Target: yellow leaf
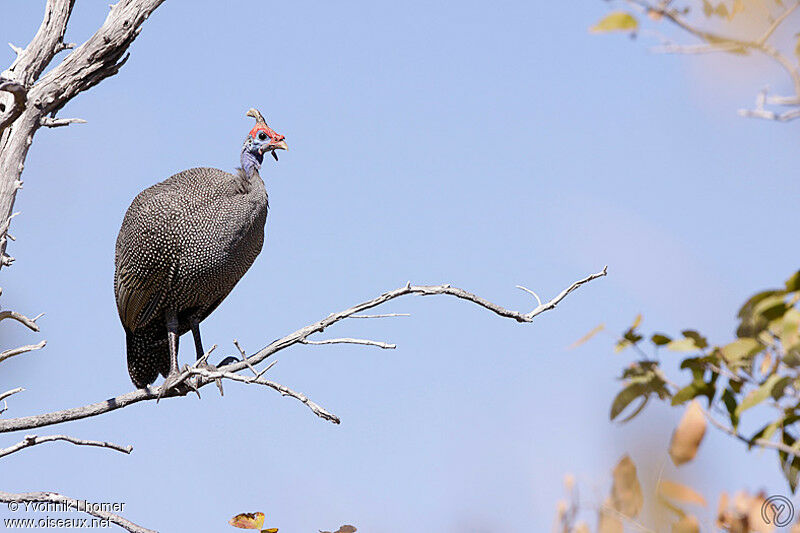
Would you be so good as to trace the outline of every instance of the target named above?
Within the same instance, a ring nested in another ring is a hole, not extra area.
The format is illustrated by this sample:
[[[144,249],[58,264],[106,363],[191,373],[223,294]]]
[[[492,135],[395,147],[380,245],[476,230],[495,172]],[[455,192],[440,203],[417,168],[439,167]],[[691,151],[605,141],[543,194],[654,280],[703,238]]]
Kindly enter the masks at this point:
[[[604,330],[605,326],[604,324],[600,324],[594,328],[586,334],[576,341],[569,346],[568,349],[573,349],[578,347],[584,344],[590,340],[594,336],[598,333]]]
[[[243,513],[235,516],[229,520],[229,524],[235,527],[245,529],[252,529],[261,530],[265,519],[265,516],[263,512],[258,512],[254,513]]]
[[[608,498],[598,512],[598,533],[624,533],[624,527],[620,519],[614,514],[612,506],[611,498]]]
[[[744,1],[742,0],[734,0],[731,11],[729,15],[729,20],[733,19],[736,14],[740,12],[744,11]]]
[[[697,518],[691,515],[684,515],[678,522],[673,525],[671,529],[672,533],[700,533],[699,522]]]
[[[639,513],[643,505],[643,495],[641,487],[637,477],[636,466],[626,453],[613,470],[613,481],[611,493],[612,507],[626,516],[635,517]]]
[[[271,528],[267,529],[261,530],[261,533],[276,533],[278,532],[278,528]]]
[[[669,449],[669,453],[675,465],[679,466],[692,460],[695,456],[704,436],[706,428],[706,421],[701,408],[697,400],[693,400],[687,407],[685,412],[677,428],[673,433]]]
[[[616,31],[635,31],[638,27],[638,21],[631,15],[627,13],[618,11],[610,13],[607,15],[596,24],[590,28],[590,32],[595,33],[600,33]]]
[[[708,505],[703,496],[690,487],[682,484],[666,480],[662,480],[659,484],[658,488],[660,496],[687,503],[704,506]]]

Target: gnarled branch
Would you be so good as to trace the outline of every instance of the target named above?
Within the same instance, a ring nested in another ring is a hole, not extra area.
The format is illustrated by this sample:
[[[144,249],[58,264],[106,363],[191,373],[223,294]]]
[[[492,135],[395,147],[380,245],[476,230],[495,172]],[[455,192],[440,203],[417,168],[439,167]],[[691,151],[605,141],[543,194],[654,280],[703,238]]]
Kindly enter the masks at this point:
[[[12,45],[17,56],[9,68],[0,75],[0,220],[6,220],[13,208],[29,147],[37,130],[42,126],[57,127],[79,122],[81,119],[57,119],[54,114],[64,107],[72,98],[118,72],[127,59],[126,52],[141,30],[141,26],[150,15],[165,0],[121,0],[111,8],[104,23],[87,41],[77,47],[72,43],[65,43],[63,39],[75,0],[48,0],[41,26],[34,37],[24,50]],[[13,259],[5,253],[8,240],[0,239],[0,268],[11,264]],[[46,74],[41,75],[59,52],[75,49]],[[13,103],[1,96],[10,92],[14,97]]]

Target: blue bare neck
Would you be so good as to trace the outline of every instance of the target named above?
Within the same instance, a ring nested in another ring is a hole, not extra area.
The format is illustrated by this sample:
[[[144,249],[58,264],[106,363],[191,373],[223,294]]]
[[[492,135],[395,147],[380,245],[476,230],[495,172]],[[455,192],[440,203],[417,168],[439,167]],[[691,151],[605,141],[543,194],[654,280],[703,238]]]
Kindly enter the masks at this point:
[[[252,152],[246,148],[241,151],[241,167],[247,176],[251,176],[258,173],[260,169],[264,157],[260,154]]]

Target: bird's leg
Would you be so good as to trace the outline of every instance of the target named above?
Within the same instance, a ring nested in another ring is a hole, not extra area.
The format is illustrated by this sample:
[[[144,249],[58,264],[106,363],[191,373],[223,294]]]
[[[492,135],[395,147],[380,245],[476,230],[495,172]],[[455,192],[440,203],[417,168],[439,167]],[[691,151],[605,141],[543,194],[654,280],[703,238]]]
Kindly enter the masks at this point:
[[[168,343],[170,355],[170,371],[161,387],[158,399],[160,399],[165,393],[181,384],[180,376],[181,372],[178,366],[178,350],[179,346],[178,321],[176,314],[170,314],[167,319]],[[193,389],[192,384],[188,383],[186,384]],[[188,392],[182,390],[183,393]]]
[[[196,354],[198,362],[197,365],[200,368],[204,368],[212,372],[216,372],[218,368],[210,363],[206,360],[201,361],[205,354],[203,349],[199,326],[199,320],[195,317],[190,318],[190,325],[195,344]],[[215,382],[219,390],[221,395],[224,395],[221,379],[217,378]],[[198,383],[201,377],[202,376],[198,376]]]

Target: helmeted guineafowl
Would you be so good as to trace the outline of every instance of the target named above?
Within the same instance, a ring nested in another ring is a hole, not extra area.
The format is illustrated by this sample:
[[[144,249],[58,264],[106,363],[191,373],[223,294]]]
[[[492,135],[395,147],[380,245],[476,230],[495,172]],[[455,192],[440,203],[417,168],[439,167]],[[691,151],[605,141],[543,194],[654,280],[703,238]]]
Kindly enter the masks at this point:
[[[251,108],[246,115],[256,118],[256,124],[245,139],[241,154],[241,166],[235,175],[213,168],[195,168],[178,173],[138,194],[127,211],[116,242],[115,294],[119,315],[127,337],[127,361],[129,374],[136,388],[143,388],[155,381],[159,373],[168,378],[161,390],[165,391],[174,386],[179,374],[177,358],[179,337],[191,329],[198,359],[204,354],[198,325],[219,305],[249,268],[262,249],[268,206],[268,197],[259,170],[265,153],[270,152],[277,161],[274,150],[287,148],[284,137],[271,129],[257,110]]]

